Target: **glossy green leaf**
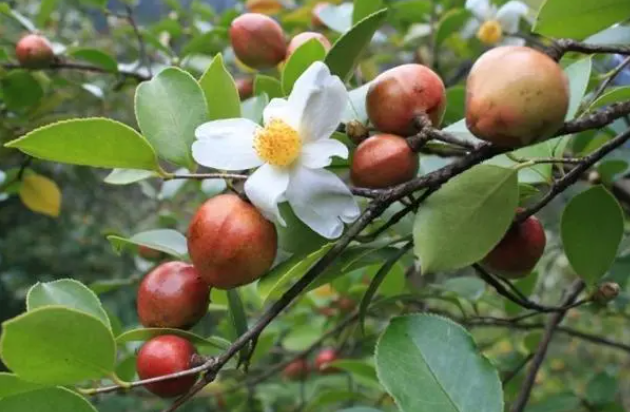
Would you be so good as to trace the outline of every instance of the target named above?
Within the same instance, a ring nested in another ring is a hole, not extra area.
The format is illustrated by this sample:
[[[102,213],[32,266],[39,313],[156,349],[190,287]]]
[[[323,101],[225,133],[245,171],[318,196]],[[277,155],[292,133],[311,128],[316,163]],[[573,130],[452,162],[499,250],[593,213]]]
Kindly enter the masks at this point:
[[[247,332],[248,328],[247,317],[242,299],[238,289],[226,290],[228,301],[229,315],[235,338]],[[239,351],[240,360],[242,361],[247,358],[250,348],[247,344],[244,348]]]
[[[560,393],[558,394],[551,395],[537,402],[534,402],[527,407],[526,412],[572,412],[579,411],[582,404],[582,400],[572,393]]]
[[[130,355],[118,363],[115,370],[116,376],[120,379],[124,381],[130,382],[136,379],[137,373],[136,369],[137,355]]]
[[[209,118],[212,120],[241,117],[240,100],[237,88],[233,78],[224,65],[222,55],[216,55],[207,69],[200,79],[199,83],[204,93],[207,104]]]
[[[90,379],[101,379],[113,372],[116,353],[114,339],[111,332],[102,321],[91,315],[76,310],[63,307],[43,307],[28,312],[3,323],[3,332],[0,342],[0,351],[3,362],[19,377],[35,383],[63,385],[76,383]]]
[[[332,367],[343,370],[351,374],[353,378],[357,380],[357,382],[371,387],[380,388],[380,384],[378,380],[375,367],[372,364],[362,360],[346,359],[341,360],[337,360],[331,363]]]
[[[14,70],[0,78],[0,86],[2,93],[2,99],[8,107],[13,110],[20,110],[29,108],[40,102],[44,94],[42,87],[36,78],[30,72],[22,70]]]
[[[467,20],[471,18],[471,13],[465,9],[451,9],[443,15],[438,23],[435,38],[436,45],[440,45],[453,34],[460,31]]]
[[[118,64],[114,57],[103,51],[98,49],[86,48],[76,48],[69,51],[67,54],[78,60],[81,60],[92,64],[110,72],[115,73],[118,71]]]
[[[262,122],[263,114],[265,108],[268,104],[269,100],[266,94],[262,94],[260,95],[256,95],[242,102],[241,107],[242,117],[251,120],[256,123],[260,124]]]
[[[479,165],[452,179],[428,199],[418,212],[414,226],[415,251],[421,262],[423,273],[451,270],[465,267],[482,259],[500,240],[510,226],[518,203],[518,189],[517,174],[515,170],[488,165]]]
[[[0,372],[0,399],[24,393],[30,392],[44,388],[42,385],[26,381],[21,379],[15,375],[10,373],[4,372]]]
[[[606,372],[600,372],[593,377],[588,383],[586,390],[586,399],[590,405],[604,405],[614,400],[619,386],[618,379]]]
[[[338,76],[345,81],[350,77],[362,54],[369,44],[376,31],[385,20],[387,13],[387,9],[383,9],[366,17],[355,25],[335,42],[326,57],[325,61],[332,73]]]
[[[383,0],[354,0],[353,2],[354,8],[353,6],[352,21],[354,25],[364,18],[378,11],[383,8]]]
[[[347,402],[361,398],[360,394],[350,390],[344,389],[324,389],[317,393],[316,397],[312,398],[304,409],[305,412],[312,412],[327,411],[331,409],[331,405],[335,404],[339,404],[343,402],[347,403]]]
[[[630,166],[627,161],[619,159],[612,159],[601,162],[597,167],[597,171],[600,173],[601,180],[604,185],[609,186],[613,184],[617,180],[623,177],[626,172]]]
[[[551,179],[553,165],[543,163],[520,169],[518,173],[518,178],[519,182],[532,184],[543,183],[548,183]],[[546,158],[553,157],[553,143],[548,141],[544,141],[534,145],[521,148],[510,153],[510,155],[520,159],[526,160],[532,158]],[[491,159],[485,163],[504,167],[513,167],[519,164],[506,155],[500,155]]]
[[[312,320],[307,323],[294,326],[291,329],[282,340],[282,347],[289,351],[296,351],[296,352],[305,350],[313,345],[321,336],[324,332],[323,324]]]
[[[154,172],[149,170],[127,169],[114,169],[109,175],[105,177],[104,182],[109,184],[116,185],[126,185],[134,183],[153,177],[158,175]]]
[[[102,321],[107,327],[111,329],[110,320],[100,301],[94,292],[77,280],[71,279],[61,279],[50,282],[39,282],[29,289],[26,299],[27,310],[31,311],[41,307],[54,306],[61,306],[77,310],[91,315]]]
[[[439,286],[444,290],[452,292],[461,297],[474,302],[481,298],[485,290],[486,283],[477,277],[469,276],[463,276],[465,277],[452,278],[447,280]]]
[[[376,363],[379,380],[394,398],[401,412],[503,412],[503,395],[498,373],[492,364],[479,353],[472,338],[464,328],[448,319],[432,315],[411,315],[394,318],[381,337],[376,348]]]
[[[120,122],[102,118],[88,118],[63,121],[55,123],[36,129],[20,138],[9,142],[4,146],[18,149],[29,155],[46,160],[86,166],[110,168],[131,168],[147,170],[160,170],[154,150],[146,139],[133,129]]]
[[[5,398],[0,400],[0,409],[4,412],[97,412],[93,405],[82,396],[66,388],[59,387],[55,388],[46,388]]]
[[[524,278],[512,282],[515,288],[516,288],[525,296],[530,296],[534,291],[538,280],[539,274],[537,271],[535,271]],[[505,299],[504,301],[504,305],[506,313],[511,316],[515,316],[522,312],[525,309],[523,307],[509,300]]]
[[[570,0],[546,0],[540,9],[533,28],[533,32],[552,37],[566,37],[581,40],[606,28],[618,22],[624,21],[630,17],[630,3],[625,0],[582,0],[578,1]]]
[[[394,19],[408,23],[416,23],[422,21],[428,20],[429,15],[433,7],[431,1],[421,0],[401,0],[389,4],[391,11],[390,13]]]
[[[615,103],[630,100],[630,86],[624,86],[611,89],[605,93],[597,99],[589,106],[588,111],[592,111],[599,108]]]
[[[178,258],[182,259],[186,256],[188,251],[187,246],[187,241],[184,235],[172,229],[157,229],[143,232],[136,234],[129,238],[114,235],[106,236],[115,250],[120,253],[126,247],[131,245],[142,246],[146,246],[152,249],[158,250]]]
[[[594,285],[608,271],[616,256],[623,234],[624,219],[622,210],[614,196],[607,191],[603,186],[595,186],[575,196],[566,207],[562,215],[561,226],[561,235],[565,253],[573,269],[587,284]]]
[[[323,61],[326,56],[326,50],[320,41],[314,38],[309,40],[297,48],[291,55],[285,65],[282,75],[282,87],[285,95],[289,95],[296,80],[316,61]]]
[[[465,86],[459,85],[457,86],[449,87],[446,91],[446,97],[447,105],[443,120],[443,124],[451,124],[457,122],[465,116]]]
[[[51,15],[58,6],[60,0],[42,0],[40,3],[39,10],[36,18],[36,22],[38,26],[45,26],[49,19]]]
[[[212,337],[204,338],[191,332],[178,329],[162,328],[140,328],[127,331],[116,337],[116,343],[121,344],[131,342],[145,342],[157,336],[166,335],[176,335],[187,339],[196,346],[201,346],[214,348],[224,350],[228,348],[231,342],[219,337]]]
[[[566,116],[566,120],[570,120],[574,118],[577,113],[587,89],[592,69],[592,58],[589,56],[579,60],[566,68],[565,72],[569,81],[570,95],[569,108]]]
[[[286,202],[278,206],[287,226],[280,225],[276,225],[276,229],[278,234],[278,245],[280,249],[289,253],[297,255],[307,254],[323,246],[328,240],[315,232],[297,217],[290,206]]]
[[[319,259],[325,255],[332,246],[332,244],[326,244],[310,254],[296,255],[284,262],[278,265],[262,278],[258,283],[258,291],[262,299],[265,301],[279,297],[296,281],[308,271],[312,265],[316,263]]]
[[[151,80],[143,83],[136,89],[135,108],[138,123],[143,133],[156,150],[159,156],[175,164],[193,169],[195,164],[192,158],[191,147],[195,139],[195,129],[208,120],[206,105],[203,92],[196,81],[189,73],[177,68],[168,68],[160,73]]]
[[[269,76],[258,74],[254,80],[254,95],[267,94],[270,100],[274,98],[279,98],[284,97],[284,95],[281,82],[275,78]]]

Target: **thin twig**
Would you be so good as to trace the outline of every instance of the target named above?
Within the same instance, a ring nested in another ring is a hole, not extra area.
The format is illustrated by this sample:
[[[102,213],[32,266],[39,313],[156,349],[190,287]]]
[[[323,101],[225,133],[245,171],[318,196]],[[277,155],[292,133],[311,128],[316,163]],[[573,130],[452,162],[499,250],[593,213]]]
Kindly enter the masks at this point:
[[[503,378],[502,381],[502,385],[505,387],[533,358],[534,356],[535,355],[530,353],[512,370],[507,373]]]
[[[134,16],[134,11],[131,5],[125,5],[126,13],[127,11],[126,18],[133,30],[135,36],[138,42],[139,48],[139,62],[144,65],[148,72],[151,77],[153,74],[150,60],[146,50],[146,46]]]
[[[100,73],[106,74],[119,75],[141,81],[149,80],[151,76],[146,76],[134,71],[121,70],[115,71],[111,71],[101,67],[85,63],[73,62],[61,60],[52,63],[47,67],[35,69],[27,67],[14,63],[3,63],[2,68],[9,70],[13,69],[34,70],[54,71],[69,70],[74,70],[83,72]]]
[[[622,71],[630,64],[630,57],[627,57],[617,66],[615,68],[606,78],[599,86],[592,96],[590,100],[589,105],[595,102],[605,91],[609,87],[619,74]]]
[[[630,55],[630,46],[622,46],[600,45],[584,43],[571,39],[557,39],[554,43],[547,51],[547,54],[556,60],[559,60],[566,52],[577,52],[587,54],[611,54]]]
[[[165,176],[163,180],[186,179],[196,180],[219,179],[223,179],[242,180],[246,180],[249,176],[244,174],[226,173],[194,173],[192,174],[186,174],[180,175],[174,174]]]

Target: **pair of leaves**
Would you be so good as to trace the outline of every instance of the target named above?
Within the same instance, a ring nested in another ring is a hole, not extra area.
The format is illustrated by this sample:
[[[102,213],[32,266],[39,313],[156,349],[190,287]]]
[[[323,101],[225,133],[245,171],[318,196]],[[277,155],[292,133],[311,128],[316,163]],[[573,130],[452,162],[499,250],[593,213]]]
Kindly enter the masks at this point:
[[[0,409],[5,412],[19,412],[23,411],[36,412],[64,412],[68,411],[79,412],[96,412],[96,410],[88,401],[78,394],[65,388],[59,387],[47,387],[22,380],[14,375],[6,373],[0,373]]]

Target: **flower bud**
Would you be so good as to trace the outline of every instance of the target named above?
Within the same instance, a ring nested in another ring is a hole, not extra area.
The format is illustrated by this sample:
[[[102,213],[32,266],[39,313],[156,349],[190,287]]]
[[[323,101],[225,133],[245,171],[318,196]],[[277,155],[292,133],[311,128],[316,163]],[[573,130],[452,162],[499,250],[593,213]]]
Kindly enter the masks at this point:
[[[620,291],[620,287],[617,283],[613,282],[603,282],[598,288],[592,295],[592,300],[596,302],[601,304],[605,304],[615,299],[619,295]]]

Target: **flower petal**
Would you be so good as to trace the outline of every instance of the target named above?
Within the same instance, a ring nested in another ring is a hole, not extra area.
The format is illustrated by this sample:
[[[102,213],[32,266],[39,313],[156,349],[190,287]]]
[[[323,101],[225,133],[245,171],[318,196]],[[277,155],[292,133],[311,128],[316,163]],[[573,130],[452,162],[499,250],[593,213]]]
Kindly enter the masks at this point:
[[[291,107],[286,99],[273,98],[265,108],[263,112],[263,121],[266,126],[272,118],[278,118],[288,123],[292,127],[297,130],[299,123],[299,116]]]
[[[339,77],[331,75],[330,70],[323,62],[315,62],[297,79],[289,99],[290,108],[299,118],[299,132],[304,142],[313,141],[331,136],[341,121],[343,113],[348,101],[348,92]]]
[[[254,172],[246,181],[244,187],[245,192],[250,200],[261,212],[267,219],[274,221],[286,226],[286,223],[279,212],[278,203],[281,202],[289,184],[290,177],[289,172],[285,169],[277,168],[269,164],[265,164]]]
[[[499,44],[503,46],[524,46],[526,43],[525,39],[514,37],[503,37]]]
[[[481,23],[475,18],[471,18],[473,19],[468,20],[464,26],[461,30],[461,34],[462,38],[466,39],[470,39],[474,37],[479,29],[481,25]]]
[[[204,166],[224,170],[243,170],[259,166],[264,163],[257,155],[253,147],[254,135],[256,130],[259,126],[255,123],[247,119],[224,119],[210,122],[203,124],[196,129],[195,134],[198,140],[192,144],[192,156],[197,163]]]
[[[482,20],[487,20],[493,17],[493,8],[489,0],[467,0],[465,4],[465,8],[469,10],[477,19]]]
[[[298,166],[292,173],[286,196],[296,216],[316,232],[325,238],[332,239],[339,237],[343,232],[344,227],[343,222],[349,223],[357,219],[360,214],[360,210],[349,188],[334,173],[321,169],[310,169]]]
[[[529,9],[527,5],[519,1],[511,0],[502,6],[498,11],[496,17],[505,33],[517,33],[520,18],[528,13]]]
[[[337,140],[329,138],[312,141],[303,146],[300,161],[303,166],[313,169],[320,169],[329,166],[332,161],[332,157],[335,156],[347,159],[349,152],[347,147],[341,142]]]

